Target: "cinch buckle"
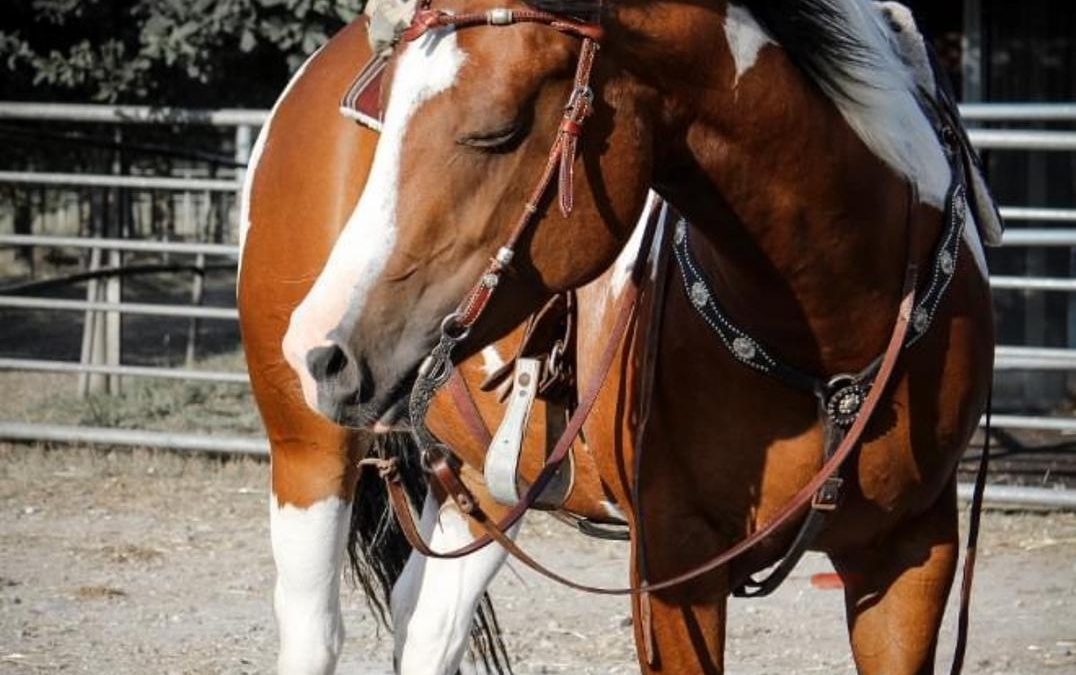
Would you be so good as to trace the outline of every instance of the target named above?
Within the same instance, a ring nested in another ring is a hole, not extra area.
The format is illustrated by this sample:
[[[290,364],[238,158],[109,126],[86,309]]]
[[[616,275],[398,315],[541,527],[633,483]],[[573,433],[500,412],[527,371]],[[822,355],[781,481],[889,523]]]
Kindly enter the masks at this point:
[[[830,476],[823,484],[815,494],[812,501],[811,507],[815,510],[828,512],[836,509],[839,504],[841,496],[841,489],[844,481],[841,477]]]

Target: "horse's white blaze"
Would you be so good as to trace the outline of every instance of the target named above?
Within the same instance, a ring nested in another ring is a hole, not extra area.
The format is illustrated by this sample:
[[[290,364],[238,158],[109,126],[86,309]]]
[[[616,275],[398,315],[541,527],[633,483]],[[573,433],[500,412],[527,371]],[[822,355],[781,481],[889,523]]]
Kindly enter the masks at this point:
[[[505,562],[506,553],[502,547],[493,544],[472,555],[453,560],[428,559],[413,552],[392,591],[391,606],[396,640],[395,653],[398,671],[410,675],[449,675],[456,672],[465,653],[473,617],[483,593],[495,574]],[[469,543],[473,538],[463,517],[453,505],[441,506],[428,494],[423,507],[420,530],[434,550],[447,551]],[[518,523],[507,534],[514,538],[520,527]]]
[[[314,388],[303,362],[309,349],[327,342],[329,333],[338,326],[351,324],[361,315],[368,292],[382,272],[395,246],[397,231],[396,221],[402,145],[410,120],[423,103],[452,86],[466,57],[458,47],[454,31],[437,30],[429,33],[416,42],[407,45],[397,62],[382,131],[365,188],[354,211],[342,231],[324,268],[307,296],[292,315],[291,325],[284,341],[285,357],[298,372],[309,402]]]
[[[343,644],[344,634],[339,603],[341,567],[350,519],[351,504],[336,497],[327,498],[304,509],[289,505],[280,506],[274,494],[270,503],[271,542],[277,573],[274,597],[274,606],[280,638],[278,668],[282,675],[328,674],[333,672]]]
[[[273,119],[279,107],[289,94],[297,81],[301,78],[310,63],[318,55],[317,50],[298,69],[274,104],[261,128],[250,154],[245,172],[241,191],[238,238],[239,250],[239,258],[238,262],[240,269],[247,236],[251,226],[250,215],[250,202],[254,179],[259,163],[270,138],[271,128]]]
[[[942,208],[951,178],[949,166],[934,130],[916,100],[914,74],[901,60],[889,36],[891,31],[886,20],[873,4],[864,0],[820,0],[846,26],[848,31],[863,40],[868,52],[866,61],[849,62],[844,69],[833,73],[834,79],[842,83],[846,96],[830,91],[828,93],[846,121],[869,148],[893,170],[914,182],[924,203]]]
[[[742,76],[754,66],[762,49],[768,44],[775,42],[758,23],[748,10],[740,5],[730,3],[727,8],[724,26],[726,37],[733,58],[735,69],[734,88]]]

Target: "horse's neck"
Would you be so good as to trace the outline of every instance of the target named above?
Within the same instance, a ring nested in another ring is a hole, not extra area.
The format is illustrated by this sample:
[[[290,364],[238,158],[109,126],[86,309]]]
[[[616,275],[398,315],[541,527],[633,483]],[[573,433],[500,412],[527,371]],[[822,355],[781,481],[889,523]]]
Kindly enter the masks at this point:
[[[708,269],[720,301],[737,321],[795,363],[821,373],[855,369],[881,349],[895,313],[907,258],[908,190],[905,182],[875,157],[843,119],[839,111],[777,50],[766,50],[753,70],[744,73],[732,90],[727,82],[716,82],[695,101],[699,115],[685,134],[685,155],[675,171],[660,177],[665,192],[701,231],[696,238],[699,258]]]

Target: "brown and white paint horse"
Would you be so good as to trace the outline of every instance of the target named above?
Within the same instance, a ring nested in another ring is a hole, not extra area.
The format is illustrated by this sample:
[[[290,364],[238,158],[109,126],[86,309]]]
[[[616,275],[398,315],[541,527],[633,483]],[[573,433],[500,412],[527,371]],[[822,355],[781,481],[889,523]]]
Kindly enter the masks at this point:
[[[912,80],[896,62],[889,38],[865,2],[849,0],[783,3],[620,3],[604,11],[605,40],[595,74],[598,109],[581,144],[576,209],[568,221],[546,215],[528,239],[508,285],[515,303],[498,302],[466,345],[471,353],[512,328],[553,291],[580,285],[606,268],[627,239],[651,183],[700,228],[695,251],[731,316],[790,361],[816,374],[855,371],[881,351],[895,314],[905,262],[929,259],[949,178],[945,159],[911,92]],[[284,349],[311,406],[337,422],[390,427],[399,422],[409,381],[448,315],[499,244],[544,157],[570,83],[575,40],[536,25],[497,29],[441,30],[399,47],[391,67],[385,125],[368,184],[319,278],[293,316]],[[861,672],[928,672],[956,559],[954,464],[974,429],[988,389],[993,329],[981,245],[970,228],[950,290],[930,333],[903,356],[890,394],[853,464],[847,498],[819,542],[844,577],[853,651]],[[624,432],[600,467],[641,534],[649,579],[667,578],[719,551],[763,524],[809,479],[820,462],[821,436],[814,400],[742,367],[705,331],[686,328],[699,320],[685,294],[669,286],[646,437],[633,438],[629,408],[599,408],[595,417]],[[653,644],[643,668],[663,672],[719,672],[722,667],[724,599],[737,578],[772,561],[786,543],[778,538],[740,566],[652,596]],[[464,0],[433,4],[459,13],[489,10],[493,3]],[[922,200],[907,209],[907,182]],[[796,34],[805,21],[821,33]],[[646,447],[636,474],[634,449]],[[642,508],[631,499],[635,482]]]
[[[281,344],[292,314],[322,268],[339,233],[349,221],[368,178],[378,136],[338,115],[335,107],[358,67],[370,57],[364,25],[360,20],[337,35],[298,72],[274,108],[259,137],[248,169],[241,221],[242,260],[238,295],[244,345],[254,392],[271,443],[273,496],[270,505],[273,553],[278,573],[274,601],[280,636],[279,670],[284,674],[333,672],[343,643],[339,582],[347,544],[358,579],[379,610],[390,597],[399,672],[439,674],[455,673],[465,655],[476,609],[485,610],[477,619],[477,632],[491,667],[506,658],[492,627],[491,607],[482,604],[482,594],[505,555],[495,547],[463,560],[429,560],[410,553],[398,532],[385,522],[387,502],[374,475],[357,490],[356,463],[376,441],[369,434],[330,424],[306,406],[294,374],[281,358]],[[575,514],[598,522],[622,519],[602,485],[589,452],[575,453],[575,480],[564,506]],[[514,353],[522,332],[517,331],[459,366],[489,427],[497,425],[502,407],[497,392],[481,392],[477,385]],[[454,548],[472,537],[462,516],[430,497],[422,508],[422,533],[438,549]],[[429,420],[436,432],[478,467],[484,452],[447,402],[438,400]],[[537,405],[524,450],[523,474],[535,476],[547,448],[545,408]],[[613,300],[624,278],[624,268],[615,268],[582,294],[594,308]],[[473,490],[482,491],[481,480],[470,474]],[[487,510],[497,514],[497,505],[489,500]]]

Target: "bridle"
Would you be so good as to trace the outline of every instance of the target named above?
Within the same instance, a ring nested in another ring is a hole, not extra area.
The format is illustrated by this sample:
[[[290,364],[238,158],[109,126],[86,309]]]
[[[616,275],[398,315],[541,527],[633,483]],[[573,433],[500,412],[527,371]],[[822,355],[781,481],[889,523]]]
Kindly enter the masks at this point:
[[[600,25],[581,23],[542,11],[499,8],[480,13],[450,14],[439,10],[421,9],[416,12],[411,24],[401,35],[402,40],[413,42],[433,29],[448,27],[459,28],[482,26],[502,27],[522,23],[540,24],[582,40],[571,92],[545,166],[509,236],[454,312],[442,319],[438,343],[420,366],[409,400],[409,412],[411,427],[425,466],[432,469],[438,460],[447,457],[447,451],[427,429],[425,419],[434,396],[453,374],[452,352],[465,339],[486,310],[500,285],[504,273],[513,261],[519,240],[537,221],[541,204],[556,179],[561,213],[567,218],[573,208],[573,168],[584,123],[592,113],[594,96],[590,84],[592,69],[603,33]]]

